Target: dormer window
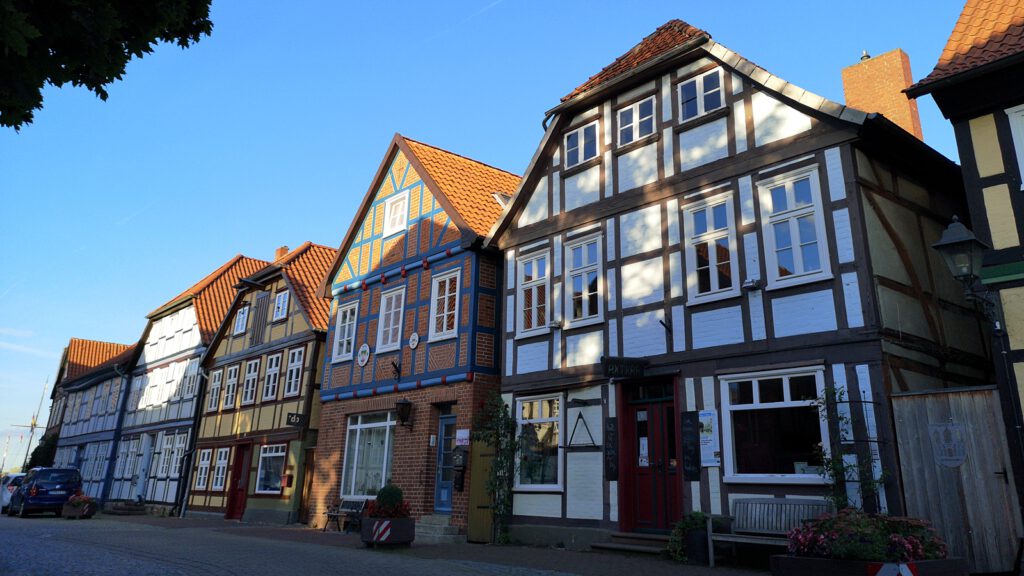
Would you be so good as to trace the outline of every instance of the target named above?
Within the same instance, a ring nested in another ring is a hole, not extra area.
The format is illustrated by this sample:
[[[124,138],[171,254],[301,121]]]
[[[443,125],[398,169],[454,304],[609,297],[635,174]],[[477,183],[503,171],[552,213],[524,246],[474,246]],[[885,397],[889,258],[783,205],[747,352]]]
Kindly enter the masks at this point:
[[[565,167],[570,168],[593,158],[597,156],[598,123],[595,121],[567,133],[564,139],[565,161]]]
[[[406,230],[408,219],[409,192],[406,191],[395,195],[385,200],[384,207],[384,221],[382,234],[386,237]]]
[[[288,313],[289,291],[286,290],[276,293],[272,320],[275,321],[286,319]]]
[[[618,124],[619,146],[625,145],[648,136],[654,132],[654,95],[636,103],[619,110],[617,116]]]
[[[680,107],[680,120],[684,121],[696,118],[724,106],[721,68],[711,71],[683,82],[678,85]]]
[[[240,307],[236,315],[233,331],[233,335],[239,335],[244,333],[246,329],[249,306],[245,305]]]

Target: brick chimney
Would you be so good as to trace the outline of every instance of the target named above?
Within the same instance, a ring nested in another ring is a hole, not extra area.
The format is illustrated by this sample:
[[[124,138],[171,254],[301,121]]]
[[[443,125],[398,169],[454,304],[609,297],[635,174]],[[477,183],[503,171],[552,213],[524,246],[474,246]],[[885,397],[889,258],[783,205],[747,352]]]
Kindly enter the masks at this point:
[[[919,139],[923,139],[917,101],[908,98],[902,91],[912,84],[912,77],[909,56],[899,48],[872,58],[865,52],[860,62],[842,70],[842,78],[846,102],[848,106],[870,113],[879,113]]]
[[[284,256],[289,253],[289,247],[286,245],[278,247],[275,251],[274,256],[274,261],[278,260]]]

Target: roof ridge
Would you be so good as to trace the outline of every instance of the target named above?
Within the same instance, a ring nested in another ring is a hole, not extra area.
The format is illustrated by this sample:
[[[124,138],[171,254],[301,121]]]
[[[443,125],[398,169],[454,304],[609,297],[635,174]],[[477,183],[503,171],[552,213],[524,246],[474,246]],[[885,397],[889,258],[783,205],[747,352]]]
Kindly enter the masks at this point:
[[[288,265],[306,251],[312,246],[312,242],[307,240],[294,249],[290,250],[289,252],[270,263],[274,265],[282,267]]]
[[[75,337],[70,337],[69,345],[72,341],[84,342],[88,342],[121,346],[130,346],[134,344],[124,344],[116,342],[90,339]]]
[[[483,166],[518,178],[522,178],[522,175],[516,174],[507,170],[502,169],[489,164],[443,148],[404,136],[404,135],[399,134],[404,140],[425,146],[439,151]]]

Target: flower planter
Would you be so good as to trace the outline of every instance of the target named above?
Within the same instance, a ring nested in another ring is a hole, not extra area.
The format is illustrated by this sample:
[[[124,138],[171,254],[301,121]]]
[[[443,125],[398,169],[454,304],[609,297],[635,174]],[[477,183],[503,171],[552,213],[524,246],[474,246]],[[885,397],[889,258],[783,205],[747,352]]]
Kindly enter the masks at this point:
[[[685,542],[686,564],[707,566],[709,562],[708,536],[706,530],[692,530],[686,533]]]
[[[866,576],[879,572],[878,568],[884,563],[875,562],[780,555],[771,556],[771,572],[773,576],[818,576],[822,575],[835,576]],[[915,574],[919,576],[965,576],[969,574],[966,561],[961,558],[946,558],[948,559],[915,561],[904,564],[908,567],[913,564],[915,571],[880,572],[897,574]]]
[[[415,539],[415,520],[411,518],[384,518],[364,517],[361,522],[361,540],[367,546],[376,546],[409,545]]]
[[[96,503],[91,502],[79,505],[63,504],[61,512],[61,516],[68,519],[91,518],[97,511]]]

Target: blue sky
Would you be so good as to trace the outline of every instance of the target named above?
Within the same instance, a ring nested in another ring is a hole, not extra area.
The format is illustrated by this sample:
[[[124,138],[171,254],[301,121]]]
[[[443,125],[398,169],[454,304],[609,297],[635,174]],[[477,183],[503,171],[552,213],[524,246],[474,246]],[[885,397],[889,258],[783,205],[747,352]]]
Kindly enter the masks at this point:
[[[213,2],[214,34],[186,51],[166,44],[130,66],[105,103],[81,88],[47,89],[43,108],[22,132],[0,131],[0,448],[6,435],[14,434],[10,451],[18,450],[18,433],[9,425],[27,423],[36,407],[44,380],[54,378],[61,350],[71,336],[126,343],[138,340],[147,314],[237,253],[268,259],[278,245],[296,246],[306,240],[337,247],[395,131],[521,174],[540,140],[542,115],[570,91],[667,20],[677,17],[710,32],[714,39],[783,78],[827,98],[842,101],[840,69],[856,62],[863,49],[875,55],[900,46],[910,55],[916,80],[933,67],[962,7],[962,0],[829,2],[703,2],[485,1],[376,3],[228,1]],[[956,160],[952,131],[928,97],[920,102],[925,141]]]

